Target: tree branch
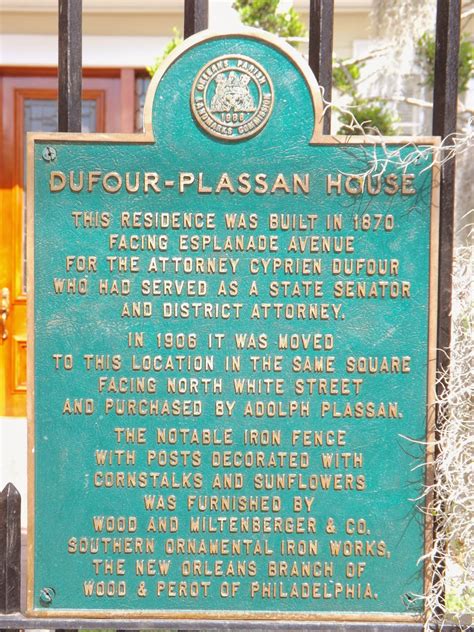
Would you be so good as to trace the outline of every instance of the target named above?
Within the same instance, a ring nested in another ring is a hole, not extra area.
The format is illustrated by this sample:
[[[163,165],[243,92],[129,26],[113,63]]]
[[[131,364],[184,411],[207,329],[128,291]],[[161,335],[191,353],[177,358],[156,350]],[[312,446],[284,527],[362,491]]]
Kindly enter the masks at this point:
[[[384,97],[378,96],[372,96],[369,98],[376,100],[387,101],[399,103],[404,103],[418,107],[429,108],[433,108],[433,103],[428,101],[411,97],[399,96]],[[469,108],[465,106],[462,102],[458,100],[458,114],[469,114],[474,115],[474,108]]]
[[[470,18],[473,14],[474,16],[474,7],[472,7],[461,13],[461,21]]]
[[[391,47],[387,45],[380,48],[374,49],[370,51],[365,55],[358,57],[349,58],[340,60],[336,60],[339,65],[344,66],[349,66],[353,64],[359,64],[382,55],[386,53]]]

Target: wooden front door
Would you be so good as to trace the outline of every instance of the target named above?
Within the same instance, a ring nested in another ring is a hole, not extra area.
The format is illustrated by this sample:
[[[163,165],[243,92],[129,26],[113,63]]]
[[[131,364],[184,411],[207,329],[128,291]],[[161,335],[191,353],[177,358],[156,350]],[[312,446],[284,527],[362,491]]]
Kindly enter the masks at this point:
[[[6,76],[0,77],[0,91],[2,108],[0,160],[0,394],[0,416],[26,416],[26,355],[27,351],[26,304],[28,290],[26,282],[26,167],[26,132],[31,131],[57,131],[57,79],[53,76]],[[120,132],[120,82],[119,78],[91,77],[83,81],[83,132],[103,131]]]

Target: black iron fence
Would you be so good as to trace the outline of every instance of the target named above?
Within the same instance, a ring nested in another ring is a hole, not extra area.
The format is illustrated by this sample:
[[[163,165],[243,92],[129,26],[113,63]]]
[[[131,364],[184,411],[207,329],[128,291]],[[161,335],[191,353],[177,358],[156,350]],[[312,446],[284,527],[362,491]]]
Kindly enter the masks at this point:
[[[40,629],[71,630],[82,628],[133,629],[176,628],[176,621],[150,619],[132,620],[77,619],[73,617],[65,619],[27,618],[20,613],[21,585],[21,497],[14,485],[10,482],[0,494],[0,630]],[[435,69],[433,103],[433,135],[445,138],[456,131],[458,62],[460,33],[461,0],[437,0]],[[82,0],[59,0],[59,42],[58,74],[59,90],[58,113],[58,131],[67,132],[81,131],[82,54]],[[451,159],[441,167],[440,207],[439,296],[438,300],[437,365],[441,373],[449,367],[452,257],[453,241],[455,175],[455,160]],[[331,98],[334,0],[308,0],[310,4],[309,39],[309,64],[322,87],[327,101]],[[271,625],[277,630],[318,630],[326,632],[395,632],[422,631],[422,623],[377,623],[329,622],[279,622]],[[208,27],[208,0],[184,0],[184,36],[188,37]],[[178,623],[183,630],[202,629],[232,629],[255,630],[263,628],[259,621],[212,623],[195,621],[183,622]],[[443,560],[439,559],[434,571],[439,582],[443,574]],[[330,113],[326,112],[323,131],[330,134]],[[442,630],[456,630],[456,626],[445,626]]]

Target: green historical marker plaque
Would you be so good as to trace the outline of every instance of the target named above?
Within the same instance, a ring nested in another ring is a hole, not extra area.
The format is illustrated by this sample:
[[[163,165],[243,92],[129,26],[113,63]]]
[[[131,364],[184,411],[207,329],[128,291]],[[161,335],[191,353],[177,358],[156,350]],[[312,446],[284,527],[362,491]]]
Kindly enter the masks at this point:
[[[258,31],[236,34],[195,36],[173,53],[151,84],[145,108],[145,133],[133,135],[75,134],[30,135],[29,148],[29,409],[31,461],[29,611],[30,615],[220,619],[407,620],[422,615],[423,556],[427,528],[418,498],[423,492],[425,451],[433,381],[437,222],[431,151],[436,139],[368,139],[321,135],[321,94],[306,64],[293,49]]]

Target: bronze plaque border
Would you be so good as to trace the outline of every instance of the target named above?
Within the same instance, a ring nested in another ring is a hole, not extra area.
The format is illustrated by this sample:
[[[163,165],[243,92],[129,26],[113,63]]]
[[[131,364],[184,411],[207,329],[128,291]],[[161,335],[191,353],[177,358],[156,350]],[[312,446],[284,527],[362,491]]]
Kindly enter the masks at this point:
[[[304,77],[313,102],[314,126],[309,144],[318,145],[431,145],[436,155],[441,138],[433,136],[362,137],[357,136],[323,135],[322,128],[323,103],[318,83],[304,58],[291,46],[277,37],[258,29],[248,28],[238,32],[217,32],[206,30],[188,38],[170,54],[153,78],[148,89],[144,110],[144,132],[127,134],[95,133],[28,133],[27,163],[28,167],[27,194],[27,247],[29,255],[27,265],[28,298],[27,303],[27,335],[28,341],[27,378],[28,462],[28,523],[27,546],[27,599],[26,616],[34,618],[129,619],[144,620],[191,621],[221,622],[219,627],[224,627],[226,621],[246,621],[259,622],[265,627],[274,627],[277,621],[313,622],[349,622],[412,623],[421,622],[424,617],[418,614],[316,612],[310,613],[250,611],[234,611],[216,612],[210,611],[132,610],[34,610],[34,594],[35,456],[34,451],[35,431],[34,408],[34,211],[34,149],[36,141],[57,141],[103,143],[131,143],[146,144],[155,142],[152,127],[152,109],[154,96],[159,82],[169,67],[186,52],[205,41],[226,38],[247,38],[259,40],[283,52]],[[428,351],[426,456],[427,462],[425,481],[428,486],[433,480],[433,456],[434,450],[438,277],[440,164],[434,164],[432,170],[431,221],[430,235]],[[425,513],[425,555],[430,551],[433,538],[433,518]],[[424,584],[426,593],[432,577],[432,567],[427,557],[424,562]],[[425,605],[425,618],[429,611]]]

